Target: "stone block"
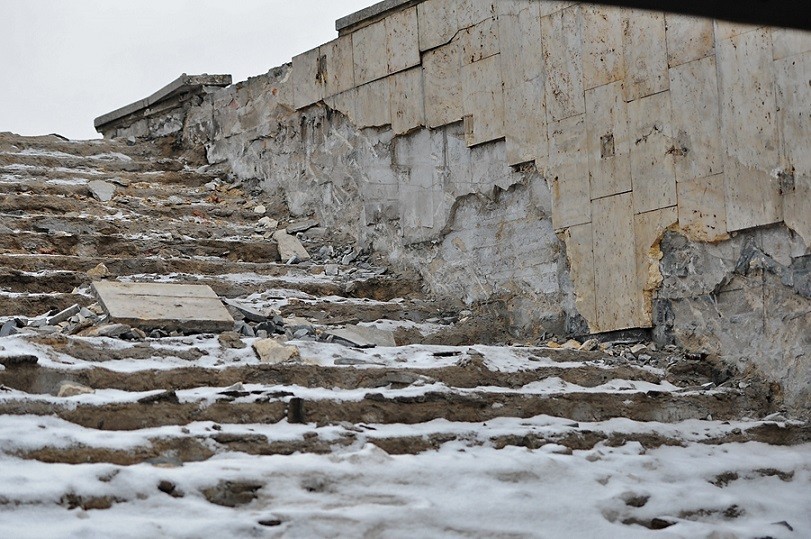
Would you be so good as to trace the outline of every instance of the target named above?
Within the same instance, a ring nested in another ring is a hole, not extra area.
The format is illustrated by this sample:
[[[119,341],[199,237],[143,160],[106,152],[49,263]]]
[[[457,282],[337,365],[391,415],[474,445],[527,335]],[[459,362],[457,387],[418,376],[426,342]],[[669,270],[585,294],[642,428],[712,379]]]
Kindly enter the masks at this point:
[[[387,37],[386,43],[388,59],[388,74],[395,73],[416,66],[420,64],[420,58],[417,11],[416,6],[389,15],[384,20]],[[383,45],[378,42],[378,46]]]
[[[499,3],[498,31],[499,47],[502,58],[503,76],[505,87],[516,87],[527,81],[543,77],[543,58],[541,40],[541,26],[539,14],[539,2],[514,1]],[[507,13],[505,6],[511,4],[518,4],[513,8],[514,13]]]
[[[772,28],[771,32],[773,48],[773,58],[777,60],[798,54],[807,52],[811,52],[811,32],[802,30],[782,28]]]
[[[628,104],[629,127],[631,143],[630,161],[634,201],[634,212],[638,214],[677,205],[675,168],[673,158],[673,137],[671,119],[670,94],[666,91],[639,99]]]
[[[351,89],[341,93],[324,99],[325,104],[332,109],[338,111],[348,117],[351,122],[357,125],[357,114],[356,103],[358,92],[356,88]]]
[[[443,45],[449,43],[456,34],[459,27],[456,9],[460,0],[427,0],[417,5],[419,36],[419,48],[421,52],[427,51]]]
[[[583,74],[584,88],[589,89],[623,79],[625,71],[623,48],[623,21],[626,15],[626,10],[617,8],[592,5],[585,5],[583,9]]]
[[[473,63],[492,56],[499,53],[499,26],[498,19],[494,17],[490,17],[462,31],[461,30],[462,58],[462,65]]]
[[[780,141],[779,145],[781,164],[778,173],[778,179],[783,196],[784,222],[801,236],[807,245],[811,246],[811,151],[809,151],[809,134],[811,127],[811,54],[800,54],[774,62],[777,106],[777,121]]]
[[[401,135],[425,124],[425,117],[423,91],[423,72],[421,66],[400,72],[389,77],[390,87],[391,125],[395,135]]]
[[[539,15],[543,17],[547,16],[567,8],[575,4],[577,2],[570,2],[549,0],[549,1],[536,2],[539,4]]]
[[[552,183],[552,219],[554,228],[559,229],[591,222],[591,213],[588,157],[583,150],[587,144],[585,116],[579,115],[549,124],[549,161],[546,176]]]
[[[467,146],[473,146],[504,137],[504,101],[503,88],[501,76],[500,55],[495,55],[474,63],[462,66],[462,75],[464,102],[464,118]]]
[[[459,29],[465,29],[497,14],[497,1],[489,0],[458,0],[459,4],[457,10],[457,17],[459,25]]]
[[[723,171],[723,152],[720,128],[718,82],[715,56],[709,56],[700,60],[692,61],[670,69],[670,88],[673,128],[675,139],[673,154],[675,162],[677,182],[715,175]]]
[[[623,98],[623,84],[619,81],[589,90],[585,93],[586,111],[587,147],[591,180],[590,189],[592,200],[632,190],[630,160],[630,137],[628,131],[628,122],[627,105]]]
[[[705,178],[698,178],[680,182],[677,187],[678,197],[679,226],[686,235],[695,241],[717,242],[728,238],[726,219],[724,173]]]
[[[286,230],[278,230],[273,234],[273,238],[277,243],[281,262],[284,263],[294,259],[298,261],[306,261],[311,259],[309,254],[298,239],[294,236],[287,233]]]
[[[523,82],[517,86],[504,88],[505,112],[505,129],[507,160],[509,165],[515,165],[531,161],[545,163],[548,156],[548,149],[545,106],[543,82],[540,77]]]
[[[460,48],[459,41],[456,40],[448,44],[424,53],[422,61],[425,101],[426,123],[428,127],[434,128],[461,120],[464,114],[464,105],[462,95],[461,66]]]
[[[551,120],[560,120],[585,112],[584,91],[583,85],[582,32],[583,20],[581,6],[575,5],[541,18],[542,32],[542,44],[546,81],[546,105]]]
[[[665,14],[666,29],[666,41],[669,67],[674,67],[713,55],[715,47],[713,20],[709,19],[678,14],[669,13]]]
[[[352,45],[352,36],[349,35],[341,37],[326,44],[321,47],[322,54],[326,57],[325,92],[325,97],[330,97],[346,91],[354,87],[354,69]]]
[[[592,220],[597,331],[602,332],[625,329],[636,327],[640,318],[641,292],[638,288],[635,257],[634,222],[631,193],[625,193],[592,201]]]
[[[726,40],[761,28],[761,26],[720,20],[714,20],[714,31],[716,41]]]
[[[598,332],[597,315],[597,304],[594,292],[594,243],[592,233],[592,227],[590,223],[569,227],[563,234],[563,238],[566,244],[566,256],[569,261],[569,266],[575,293],[575,306],[580,314],[588,323],[590,331]]]
[[[294,90],[294,104],[296,109],[300,109],[316,103],[325,97],[325,85],[326,63],[320,52],[320,48],[316,48],[292,58],[292,78]]]
[[[357,94],[355,102],[356,110],[356,125],[361,128],[370,127],[377,127],[391,124],[390,107],[390,91],[388,78],[374,81],[356,88]]]
[[[359,86],[386,76],[389,71],[388,64],[387,31],[385,21],[381,21],[359,29],[352,34],[354,77],[355,85]]]
[[[92,287],[101,304],[110,317],[108,321],[148,330],[159,328],[168,331],[205,332],[219,332],[233,330],[234,320],[210,287],[199,285],[158,284],[150,283],[125,283],[105,281],[92,283]]]
[[[638,292],[636,296],[639,303],[636,309],[636,327],[652,327],[652,298],[654,293],[659,287],[663,279],[659,267],[659,263],[663,256],[659,244],[666,230],[678,222],[678,213],[675,207],[661,209],[634,216],[635,257],[637,282],[636,287]]]
[[[729,232],[782,221],[782,204],[779,181],[770,174],[779,166],[775,92],[771,37],[767,29],[757,29],[719,42],[717,46],[718,71],[721,103],[721,124],[724,137],[727,223]]]
[[[626,101],[630,101],[666,90],[669,84],[664,13],[644,11],[629,11],[625,19],[623,34],[623,45],[626,71],[626,75],[624,88]]]

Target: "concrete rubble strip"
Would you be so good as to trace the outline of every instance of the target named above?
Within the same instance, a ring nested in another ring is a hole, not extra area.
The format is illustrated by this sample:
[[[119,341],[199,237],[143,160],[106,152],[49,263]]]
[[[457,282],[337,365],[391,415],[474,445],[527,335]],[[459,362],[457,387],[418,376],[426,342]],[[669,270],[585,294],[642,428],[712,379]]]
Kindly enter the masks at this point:
[[[109,323],[124,324],[145,330],[157,329],[198,333],[205,332],[219,332],[233,330],[234,320],[212,289],[203,285],[103,282],[94,282],[92,288],[102,306],[109,315]]]

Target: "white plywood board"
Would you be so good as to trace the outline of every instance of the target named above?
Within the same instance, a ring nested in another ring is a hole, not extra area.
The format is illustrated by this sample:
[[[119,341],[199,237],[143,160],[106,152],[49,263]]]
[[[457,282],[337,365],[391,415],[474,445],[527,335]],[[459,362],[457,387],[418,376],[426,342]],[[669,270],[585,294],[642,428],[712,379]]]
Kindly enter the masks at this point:
[[[552,183],[552,218],[554,229],[559,229],[591,222],[591,202],[589,178],[589,169],[587,153],[583,151],[587,144],[585,116],[581,115],[567,118],[558,122],[552,122],[549,126],[549,158],[546,176]]]
[[[631,191],[630,144],[628,125],[627,105],[623,98],[622,82],[615,82],[586,91],[586,111],[587,145],[591,183],[590,191],[592,199],[599,198]]]
[[[579,5],[575,5],[541,18],[543,56],[546,79],[546,104],[550,119],[556,121],[585,112],[583,80],[582,37],[582,11]]]
[[[461,120],[464,114],[464,106],[461,75],[461,63],[459,42],[456,40],[446,45],[424,53],[422,63],[425,99],[425,110],[427,126],[432,128],[446,125]]]
[[[631,173],[634,201],[634,212],[638,214],[676,205],[677,201],[675,169],[672,150],[674,143],[671,118],[670,94],[666,91],[639,99],[628,104],[630,138],[631,142]]]
[[[669,81],[667,67],[667,52],[664,13],[635,10],[627,12],[624,29],[623,44],[626,71],[626,75],[624,88],[626,101],[630,101],[668,89]]]

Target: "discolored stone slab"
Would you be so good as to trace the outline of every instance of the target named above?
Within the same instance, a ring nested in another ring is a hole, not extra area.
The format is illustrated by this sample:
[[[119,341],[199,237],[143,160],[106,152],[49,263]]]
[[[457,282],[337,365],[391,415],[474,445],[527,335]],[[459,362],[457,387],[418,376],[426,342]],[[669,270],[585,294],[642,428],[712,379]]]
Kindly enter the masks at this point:
[[[140,283],[96,282],[92,286],[101,304],[110,316],[110,322],[125,324],[143,329],[151,329],[160,328],[168,331],[205,332],[220,332],[233,329],[234,321],[213,290],[209,286],[195,285]]]

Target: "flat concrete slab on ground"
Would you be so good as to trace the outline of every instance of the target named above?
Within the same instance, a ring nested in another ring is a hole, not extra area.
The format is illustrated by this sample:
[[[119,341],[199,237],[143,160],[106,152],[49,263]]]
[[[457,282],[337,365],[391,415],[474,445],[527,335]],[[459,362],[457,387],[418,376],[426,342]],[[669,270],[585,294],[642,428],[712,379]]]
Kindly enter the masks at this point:
[[[145,330],[162,329],[167,331],[200,332],[219,332],[233,330],[234,320],[210,286],[144,283],[105,282],[93,282],[93,288],[100,303],[110,316],[109,322],[125,324]]]

